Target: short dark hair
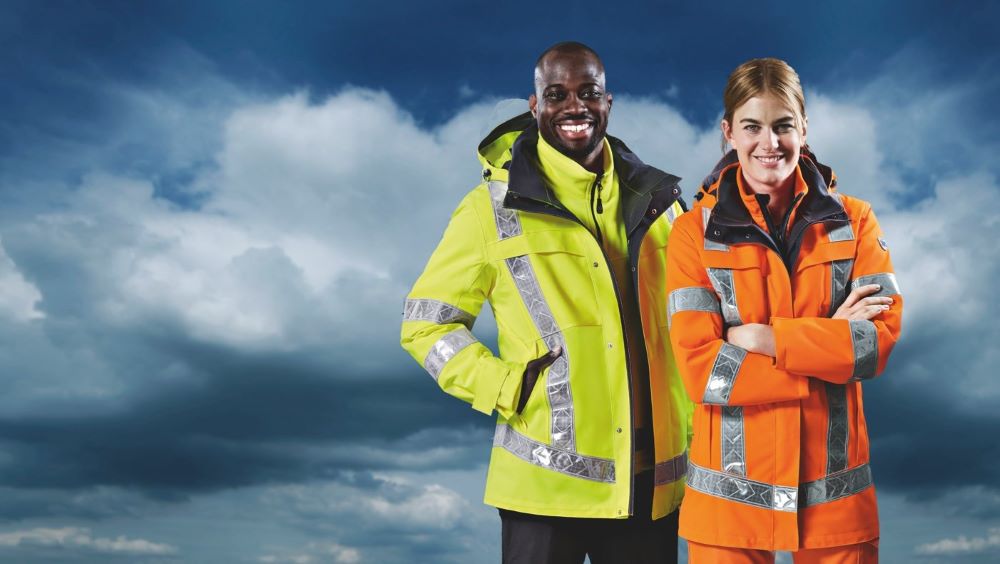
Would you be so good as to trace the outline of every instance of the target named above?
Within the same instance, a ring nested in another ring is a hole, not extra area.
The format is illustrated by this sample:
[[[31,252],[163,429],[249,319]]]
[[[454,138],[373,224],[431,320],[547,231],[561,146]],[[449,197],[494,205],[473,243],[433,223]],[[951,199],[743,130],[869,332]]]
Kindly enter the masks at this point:
[[[598,61],[603,69],[603,63],[598,53],[590,47],[582,43],[574,41],[563,41],[555,44],[543,51],[536,61],[535,69],[539,69],[545,58],[549,55],[556,52],[563,53],[577,53],[581,52],[590,54]]]

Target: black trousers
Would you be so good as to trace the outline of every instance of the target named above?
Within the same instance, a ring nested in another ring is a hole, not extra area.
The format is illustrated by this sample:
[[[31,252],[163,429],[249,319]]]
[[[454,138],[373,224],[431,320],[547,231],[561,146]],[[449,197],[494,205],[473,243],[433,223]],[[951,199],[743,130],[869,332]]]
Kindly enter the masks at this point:
[[[591,564],[676,564],[678,560],[678,510],[656,521],[651,520],[652,471],[636,476],[636,494],[633,517],[625,519],[599,519],[538,516],[500,509],[502,527],[502,564],[582,564],[586,556],[590,557]]]

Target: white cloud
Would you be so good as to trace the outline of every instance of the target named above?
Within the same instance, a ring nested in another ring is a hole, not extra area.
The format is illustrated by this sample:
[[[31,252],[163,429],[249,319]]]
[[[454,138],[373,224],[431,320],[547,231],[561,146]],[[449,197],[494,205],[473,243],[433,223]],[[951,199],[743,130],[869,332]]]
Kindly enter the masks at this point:
[[[37,309],[38,302],[43,298],[37,287],[27,281],[7,254],[0,242],[0,317],[6,317],[15,321],[24,322],[44,318],[44,313]]]
[[[956,556],[972,554],[980,554],[1000,550],[1000,528],[991,528],[985,537],[968,537],[962,534],[955,538],[942,539],[937,541],[920,545],[915,550],[916,554],[923,555],[946,556]]]
[[[177,553],[177,549],[171,545],[153,542],[142,539],[131,539],[121,536],[115,538],[93,537],[89,528],[66,527],[62,528],[38,528],[27,530],[0,533],[0,546],[9,547],[55,546],[70,549],[92,551],[113,554],[146,555],[168,555]]]
[[[341,545],[336,543],[309,543],[299,551],[280,554],[270,554],[259,557],[258,561],[265,564],[310,564],[316,562],[331,562],[335,564],[356,564],[362,561],[362,554],[358,549]]]

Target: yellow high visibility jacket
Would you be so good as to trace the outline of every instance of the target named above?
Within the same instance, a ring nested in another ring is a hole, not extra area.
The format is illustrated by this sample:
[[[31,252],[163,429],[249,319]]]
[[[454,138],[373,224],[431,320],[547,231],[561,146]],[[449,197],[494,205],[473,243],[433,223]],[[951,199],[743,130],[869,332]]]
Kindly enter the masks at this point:
[[[485,494],[486,504],[526,513],[569,517],[624,518],[631,514],[634,495],[632,402],[622,307],[609,259],[593,234],[555,198],[543,181],[537,166],[538,133],[533,116],[525,113],[495,128],[478,147],[485,181],[468,194],[455,211],[439,245],[406,300],[401,333],[401,344],[430,374],[444,391],[468,402],[478,411],[498,414]],[[692,408],[676,370],[667,332],[665,277],[667,244],[673,219],[684,212],[676,177],[642,163],[621,141],[608,136],[620,189],[621,213],[627,229],[629,261],[640,313],[649,374],[655,468],[652,517],[659,518],[677,509],[682,497]],[[524,366],[559,345],[564,353],[541,374],[521,414],[515,411]],[[469,332],[482,305],[489,300],[498,326],[498,356]]]

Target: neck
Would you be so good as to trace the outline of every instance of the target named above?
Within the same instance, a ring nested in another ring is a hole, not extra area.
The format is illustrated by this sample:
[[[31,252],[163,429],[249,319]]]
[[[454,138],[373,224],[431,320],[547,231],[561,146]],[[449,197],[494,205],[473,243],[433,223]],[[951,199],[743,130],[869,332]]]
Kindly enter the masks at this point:
[[[745,177],[744,175],[743,179],[746,184],[754,193],[761,194],[767,194],[769,197],[767,208],[770,215],[778,218],[783,217],[791,203],[794,192],[795,182],[795,175],[793,174],[787,178],[777,187],[765,185],[761,185]]]
[[[604,142],[603,138],[600,144],[587,156],[573,159],[582,167],[588,171],[600,175],[604,170]]]

